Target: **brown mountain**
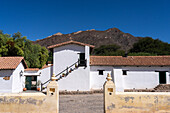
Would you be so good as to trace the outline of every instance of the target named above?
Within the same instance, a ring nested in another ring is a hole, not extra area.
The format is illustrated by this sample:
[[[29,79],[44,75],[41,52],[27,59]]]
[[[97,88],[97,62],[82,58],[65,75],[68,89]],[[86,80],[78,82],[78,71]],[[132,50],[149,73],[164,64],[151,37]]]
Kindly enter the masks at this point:
[[[53,35],[43,39],[34,41],[34,43],[39,44],[42,46],[48,47],[48,46],[63,42],[71,40],[75,40],[76,41],[85,43],[93,45],[96,47],[98,47],[102,45],[115,44],[120,45],[123,50],[128,50],[132,47],[134,43],[139,42],[137,41],[141,38],[139,37],[135,37],[132,35],[128,33],[125,33],[116,28],[111,28],[109,29],[104,31],[90,30],[74,32],[69,34],[65,34],[57,33]]]

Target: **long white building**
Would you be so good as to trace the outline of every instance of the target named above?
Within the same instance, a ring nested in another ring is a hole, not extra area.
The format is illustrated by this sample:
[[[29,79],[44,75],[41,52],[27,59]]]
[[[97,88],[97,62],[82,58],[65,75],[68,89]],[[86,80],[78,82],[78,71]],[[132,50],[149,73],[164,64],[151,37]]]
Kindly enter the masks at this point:
[[[45,66],[41,69],[33,68],[29,68],[25,69],[24,74],[21,78],[22,83],[25,83],[24,87],[27,87],[28,90],[36,90],[36,87],[40,87],[40,82],[42,87],[41,88],[45,90],[46,86],[50,80],[52,74],[55,74],[59,84],[59,90],[75,91],[79,90],[80,91],[87,91],[99,89],[102,89],[108,73],[111,74],[116,86],[116,90],[122,92],[126,89],[151,89],[155,87],[160,84],[170,84],[170,56],[129,56],[125,57],[119,56],[90,56],[90,52],[95,46],[74,41],[68,41],[60,44],[52,45],[48,47],[53,53],[53,64]],[[0,91],[3,92],[2,84],[0,84]],[[3,83],[5,82],[0,75],[0,79]],[[12,84],[6,83],[6,85],[12,87]],[[19,92],[22,90],[17,90],[13,92]],[[3,69],[1,69],[0,74],[1,75]]]

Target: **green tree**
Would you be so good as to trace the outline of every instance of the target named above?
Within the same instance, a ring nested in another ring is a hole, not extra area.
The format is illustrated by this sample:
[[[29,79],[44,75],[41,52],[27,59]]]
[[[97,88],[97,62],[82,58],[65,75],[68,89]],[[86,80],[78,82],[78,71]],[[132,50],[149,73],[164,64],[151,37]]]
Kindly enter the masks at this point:
[[[138,42],[134,44],[132,50],[131,48],[129,52],[132,53],[140,53],[138,52],[148,53],[156,55],[170,55],[170,44],[163,42],[158,39],[155,39],[155,40],[149,37],[145,37],[147,38],[143,38],[138,41]]]
[[[126,53],[124,52],[126,51],[120,50],[120,46],[113,44],[111,45],[103,45],[98,48],[94,49],[93,54],[96,55],[110,56],[122,56]]]
[[[3,34],[2,30],[1,32],[0,30],[0,56],[24,56],[25,60],[26,60],[28,67],[36,67],[40,68],[47,62],[48,56],[48,50],[44,47],[39,46],[41,45],[35,44],[34,44],[24,36],[22,36],[20,32],[14,33],[12,36],[8,34]]]

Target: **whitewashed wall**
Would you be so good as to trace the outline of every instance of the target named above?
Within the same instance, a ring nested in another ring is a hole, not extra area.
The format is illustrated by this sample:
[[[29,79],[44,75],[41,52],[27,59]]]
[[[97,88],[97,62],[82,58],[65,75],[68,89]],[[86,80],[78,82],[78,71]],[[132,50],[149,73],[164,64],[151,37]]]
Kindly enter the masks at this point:
[[[12,82],[13,78],[12,80],[11,76],[14,70],[0,70],[0,93],[12,93]],[[6,80],[2,79],[6,76],[10,76],[10,80]]]
[[[157,71],[169,71],[169,68],[167,67],[137,67],[133,66],[135,67],[114,67],[114,77],[115,81],[116,91],[123,91],[125,89],[134,89],[132,88],[139,89],[153,88],[158,85],[159,85],[159,72],[154,72]],[[167,83],[169,83],[169,74],[170,73],[166,72]],[[128,70],[127,73],[127,75],[123,75],[122,70]]]
[[[25,81],[25,77],[23,75],[21,78],[20,73],[21,71],[24,72],[24,67],[22,63],[23,62],[21,62],[14,71],[11,77],[13,79],[12,84],[12,93],[18,93],[23,91],[23,89],[25,86],[24,87],[25,82],[23,81]]]
[[[111,66],[90,66],[90,88],[93,89],[103,89],[103,84],[105,83],[108,72],[110,74],[112,74],[113,67]],[[99,75],[99,71],[97,70],[104,70],[103,73],[103,75]]]
[[[79,58],[79,54],[77,53],[85,53],[85,57],[88,61],[86,62],[89,62],[89,47],[87,46],[81,46],[73,44],[68,44],[70,45],[59,46],[61,47],[54,48],[53,53],[53,71],[55,75],[59,73],[65,69],[69,66],[76,62]],[[88,64],[86,68],[82,67],[80,67],[76,70],[71,73],[66,77],[58,81],[59,85],[59,90],[63,90],[74,91],[78,90],[85,91],[90,90],[90,78],[89,76],[90,72],[90,68]]]
[[[118,92],[123,92],[124,90],[123,82],[125,82],[123,80],[122,71],[121,67],[115,68],[117,67],[114,67],[112,77],[114,80],[115,85],[117,93]]]
[[[170,68],[168,73],[167,71],[166,74],[166,83],[169,84],[170,84]]]
[[[51,77],[53,73],[53,66],[52,66],[39,70],[39,73],[41,73],[40,76],[37,77],[37,81],[40,80],[42,84],[43,82],[44,84],[47,80],[51,79]],[[44,87],[45,87],[49,84],[48,83],[43,86]]]
[[[15,70],[1,70],[0,73],[0,92],[3,93],[18,93],[23,91],[23,88],[25,83],[24,80],[25,82],[25,78],[23,75],[21,78],[20,73],[21,71],[24,72],[24,67],[22,63],[20,63]],[[6,76],[10,76],[10,80],[6,80],[2,79]]]

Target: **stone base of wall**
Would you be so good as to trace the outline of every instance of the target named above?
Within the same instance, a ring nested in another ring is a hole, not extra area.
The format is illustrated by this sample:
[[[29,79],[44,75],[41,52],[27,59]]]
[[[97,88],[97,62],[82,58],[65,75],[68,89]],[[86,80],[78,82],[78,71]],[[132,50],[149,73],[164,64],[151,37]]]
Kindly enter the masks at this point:
[[[107,79],[107,80],[104,85],[104,105],[105,113],[170,113],[170,93],[168,92],[115,92],[115,86],[113,82],[112,80],[111,82],[111,75],[108,74]]]
[[[109,106],[107,106],[107,113],[170,113],[170,94],[168,93],[158,93],[152,92],[154,93],[145,92],[139,93],[141,92],[129,92],[125,93],[116,93],[112,99],[112,104]]]
[[[47,96],[41,93],[22,93],[20,94],[0,94],[0,113],[57,113],[57,102],[56,97],[51,96]]]

